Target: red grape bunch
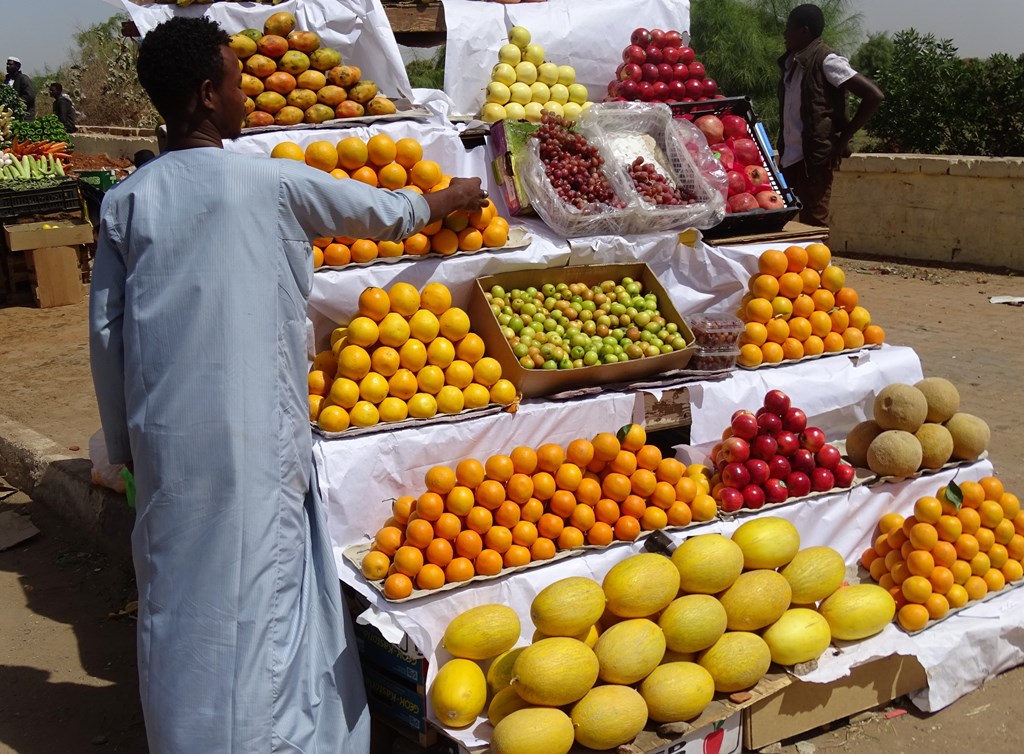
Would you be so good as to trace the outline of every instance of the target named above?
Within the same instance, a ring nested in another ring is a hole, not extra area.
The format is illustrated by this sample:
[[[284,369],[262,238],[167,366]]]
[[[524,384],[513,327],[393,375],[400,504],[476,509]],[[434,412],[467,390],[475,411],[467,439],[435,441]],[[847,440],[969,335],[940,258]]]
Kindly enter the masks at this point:
[[[673,187],[662,174],[657,171],[654,164],[646,162],[642,156],[638,156],[628,167],[628,172],[638,193],[645,202],[649,204],[672,206],[690,205],[697,202],[696,197],[688,192],[682,187]]]
[[[607,178],[601,170],[603,159],[596,148],[583,136],[570,130],[571,122],[546,110],[542,116],[542,122],[534,137],[539,140],[539,154],[549,181],[560,199],[564,202],[588,214],[601,211],[603,205],[619,208],[626,207],[625,202],[617,198]]]

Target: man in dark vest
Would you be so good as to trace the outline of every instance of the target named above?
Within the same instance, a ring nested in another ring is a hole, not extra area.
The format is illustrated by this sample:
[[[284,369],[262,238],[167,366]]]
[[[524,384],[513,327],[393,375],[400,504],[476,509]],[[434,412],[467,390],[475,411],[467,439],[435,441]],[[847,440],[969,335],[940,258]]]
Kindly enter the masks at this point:
[[[843,158],[850,154],[850,142],[854,134],[863,127],[884,99],[883,93],[873,82],[853,69],[848,60],[829,49],[821,39],[825,19],[819,7],[807,4],[796,7],[790,14],[783,34],[786,52],[778,61],[782,75],[779,86],[781,132],[778,144],[783,175],[802,203],[800,221],[814,226],[827,226],[833,173]],[[847,92],[860,97],[861,103],[852,118],[847,117]]]

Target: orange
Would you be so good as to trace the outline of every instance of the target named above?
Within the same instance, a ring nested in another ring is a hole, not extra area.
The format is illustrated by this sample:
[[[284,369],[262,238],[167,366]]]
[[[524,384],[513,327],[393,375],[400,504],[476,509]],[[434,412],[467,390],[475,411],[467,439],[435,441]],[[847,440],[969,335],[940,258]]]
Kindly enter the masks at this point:
[[[445,569],[445,577],[447,582],[460,582],[467,581],[475,575],[475,570],[473,562],[469,559],[464,557],[458,557],[451,560]]]
[[[638,537],[641,529],[639,521],[632,516],[624,515],[617,520],[614,527],[615,538],[621,541],[633,541]]]
[[[844,309],[833,309],[829,314],[832,324],[832,331],[841,334],[849,327],[849,315]]]
[[[298,161],[304,161],[304,154],[302,148],[297,144],[293,142],[281,142],[274,147],[271,153],[271,158],[286,159],[290,159]]]
[[[575,492],[578,488],[582,480],[582,472],[576,464],[570,463],[564,463],[560,465],[555,474],[556,485],[561,489]]]
[[[430,238],[422,233],[416,233],[406,238],[403,243],[405,254],[410,255],[423,255],[430,251]]]
[[[831,311],[835,305],[834,294],[823,288],[814,292],[811,296],[815,306],[815,310],[827,312]]]
[[[938,540],[938,535],[935,527],[930,524],[924,523],[916,523],[912,528],[909,535],[910,541],[914,547],[919,550],[931,550],[935,545]]]
[[[940,566],[936,566],[933,570],[928,578],[932,586],[933,591],[940,594],[946,594],[950,587],[954,585],[954,577],[951,570],[945,567]]]
[[[323,251],[323,264],[326,266],[343,266],[349,264],[352,260],[350,248],[344,244],[336,243],[330,243]]]
[[[602,490],[604,496],[621,503],[631,493],[631,482],[629,477],[621,473],[614,472],[607,475],[602,482]]]
[[[845,342],[842,335],[837,332],[832,332],[825,336],[823,340],[825,352],[830,353],[836,353],[843,350],[845,347]]]
[[[880,558],[873,548],[870,547],[863,551],[858,561],[863,568],[870,569],[871,564]]]
[[[528,501],[521,506],[521,519],[526,522],[535,523],[539,520],[545,511],[544,504],[535,497],[531,497]]]
[[[896,585],[901,585],[909,578],[913,576],[910,572],[905,562],[901,561],[897,561],[890,572],[893,580]]]
[[[968,603],[969,596],[966,590],[962,585],[954,584],[945,595],[950,608],[954,609],[962,607]]]
[[[771,300],[780,294],[780,280],[771,275],[763,274],[752,279],[750,289],[754,297]]]
[[[957,552],[958,558],[969,561],[977,555],[980,550],[978,541],[975,536],[965,533],[953,544]]]
[[[584,477],[580,482],[574,493],[578,501],[592,506],[596,505],[602,497],[601,483],[597,480],[589,477]]]
[[[379,257],[379,251],[377,245],[374,241],[366,239],[358,239],[350,246],[351,261],[356,262],[369,262]]]
[[[417,162],[421,160],[423,155],[422,148],[418,141],[412,138],[406,137],[398,140],[395,144],[395,149],[396,153],[393,159],[399,164],[408,169],[412,168]]]
[[[1002,481],[995,477],[990,476],[980,479],[978,484],[984,489],[985,499],[998,501],[1005,492]]]
[[[908,569],[914,576],[921,576],[926,578],[930,576],[935,567],[934,559],[930,552],[922,550],[913,550],[908,555],[906,559]]]
[[[484,542],[486,547],[502,554],[508,550],[512,543],[511,531],[507,527],[499,525],[492,525],[484,536]]]
[[[425,552],[426,560],[430,563],[442,567],[446,566],[454,556],[454,551],[451,543],[447,539],[439,538],[434,538],[427,547]],[[473,531],[469,534],[475,534]]]
[[[328,141],[318,141],[310,144],[305,150],[304,159],[307,165],[316,168],[325,172],[331,172],[337,166],[339,157],[336,147]]]
[[[577,548],[583,546],[585,540],[584,533],[574,526],[566,526],[562,531],[557,540],[556,543],[559,550],[565,550]]]
[[[937,524],[942,514],[941,502],[935,497],[926,496],[920,498],[915,502],[914,509],[914,515],[918,522],[930,524]]]
[[[595,515],[596,520],[609,524],[613,524],[617,521],[621,514],[619,506],[616,502],[608,498],[601,498],[594,507]]]
[[[553,443],[546,443],[537,448],[538,467],[541,471],[553,474],[557,472],[559,468],[565,461],[565,455],[564,451],[560,445]]]
[[[758,259],[758,269],[760,273],[779,277],[787,271],[788,261],[786,254],[781,251],[772,249],[762,252]]]
[[[1005,577],[1001,571],[993,568],[990,568],[982,577],[986,584],[989,592],[996,592],[1002,589],[1006,583]]]
[[[609,524],[601,522],[597,522],[586,532],[586,539],[588,544],[596,546],[608,546],[614,539],[614,530]]]
[[[574,439],[568,446],[566,450],[566,460],[580,468],[584,468],[593,460],[595,452],[592,443],[584,439]]]
[[[845,283],[845,274],[841,268],[831,265],[821,272],[821,282],[822,288],[834,294],[844,287]]]
[[[431,251],[446,255],[452,254],[459,250],[459,240],[456,233],[446,228],[442,228],[431,236]]]
[[[384,583],[384,593],[387,598],[393,600],[404,599],[412,594],[413,584],[410,578],[404,574],[396,572],[388,576]]]
[[[431,522],[421,518],[415,518],[407,522],[405,532],[406,542],[417,547],[424,548],[428,546],[434,538],[434,530]]]
[[[460,518],[454,514],[446,511],[440,515],[434,523],[435,536],[451,541],[454,541],[463,526]]]
[[[483,229],[482,236],[484,246],[488,248],[500,248],[505,246],[508,241],[508,224],[498,223],[493,220]]]
[[[401,524],[406,524],[412,511],[416,500],[411,496],[401,496],[392,503],[392,513],[394,518]]]
[[[376,322],[380,322],[390,311],[390,302],[387,293],[382,288],[374,287],[370,287],[365,289],[360,295],[358,301],[358,306],[360,315],[368,317]]]
[[[981,577],[977,575],[972,575],[964,582],[963,587],[967,592],[969,600],[977,600],[983,598],[989,591],[987,582]]]
[[[812,333],[811,325],[809,320],[803,317],[793,317],[788,321],[790,336],[802,344]]]
[[[997,543],[992,545],[986,553],[989,559],[991,568],[1000,570],[1009,558],[1008,551],[1004,545]]]
[[[868,568],[870,574],[875,581],[880,581],[883,575],[888,574],[899,558],[899,553],[892,551],[883,558],[877,557],[872,560]]]
[[[685,466],[680,462],[673,458],[663,458],[655,470],[655,474],[658,481],[666,482],[674,486],[679,484],[684,477],[685,471]],[[691,478],[689,482],[695,483]]]
[[[989,528],[995,528],[1003,519],[1004,515],[1002,506],[998,502],[991,500],[983,500],[978,508],[978,511],[982,526]]]
[[[782,346],[774,342],[768,342],[761,347],[764,363],[779,363],[784,360],[785,356]]]
[[[503,563],[505,567],[514,567],[526,565],[530,562],[531,558],[529,549],[521,545],[513,544],[506,551],[503,556]]]
[[[813,243],[808,245],[805,249],[808,257],[807,263],[810,268],[821,273],[830,263],[831,259],[831,253],[829,249],[826,245],[819,243]]]
[[[969,508],[978,509],[983,501],[987,499],[985,489],[979,482],[971,481],[966,481],[959,484],[963,499],[963,505]]]
[[[510,529],[520,522],[521,512],[519,505],[511,500],[506,500],[494,511],[494,520],[496,524]]]
[[[794,299],[804,291],[804,280],[802,276],[796,272],[787,272],[778,279],[778,295],[791,300]],[[812,290],[818,289],[816,285]],[[766,296],[764,298],[775,298]]]
[[[745,317],[748,322],[767,323],[774,315],[771,300],[763,298],[753,298],[745,307]]]
[[[428,491],[436,493],[440,495],[447,495],[455,486],[457,480],[455,472],[451,468],[442,465],[433,467],[426,472],[424,481]]]
[[[694,520],[700,522],[711,521],[717,514],[717,504],[713,497],[703,493],[696,496],[690,505]]]
[[[650,497],[656,488],[657,482],[656,478],[652,472],[646,469],[637,469],[630,477],[631,489],[632,493],[644,498]],[[671,494],[674,502],[674,488]]]
[[[322,248],[314,246],[313,249],[313,265],[314,269],[318,269],[322,267],[324,263],[324,253]]]
[[[767,330],[764,324],[757,322],[748,322],[745,326],[744,332],[742,336],[743,343],[752,344],[758,346],[762,345],[767,339]]]
[[[563,518],[553,513],[544,513],[537,523],[537,531],[542,536],[551,539],[557,539],[565,524]]]
[[[927,599],[931,596],[932,592],[931,582],[927,578],[917,575],[913,575],[904,580],[901,585],[901,590],[905,598],[912,603],[924,604]]]
[[[516,504],[521,505],[530,499],[533,495],[533,480],[528,474],[522,473],[515,473],[509,479],[506,484],[506,492],[509,500]]]
[[[485,469],[488,479],[495,480],[499,482],[507,482],[515,472],[512,460],[509,456],[501,454],[496,454],[489,457],[485,464]]]
[[[878,526],[879,530],[882,534],[886,534],[893,529],[902,527],[904,517],[897,513],[887,513],[880,518]]]
[[[459,462],[455,470],[457,482],[461,485],[474,489],[484,480],[486,472],[482,464],[475,459],[469,458]]]
[[[599,461],[610,462],[615,459],[621,448],[620,442],[613,433],[599,433],[592,441],[595,451],[594,459]]]
[[[361,564],[361,572],[367,580],[374,581],[382,579],[387,575],[388,568],[390,567],[390,560],[388,556],[382,552],[376,550],[372,550],[365,555]]]
[[[957,554],[954,545],[947,541],[941,541],[936,544],[931,553],[936,566],[950,568],[957,558]]]
[[[573,494],[566,490],[557,490],[552,496],[548,503],[548,509],[553,513],[563,518],[569,518],[572,514],[578,502]]]
[[[995,536],[993,530],[981,526],[974,535],[978,542],[979,553],[987,553],[991,548],[995,542]]]
[[[802,294],[809,295],[820,287],[820,277],[817,272],[810,268],[806,268],[799,273],[803,283]]]
[[[377,175],[373,168],[368,166],[363,166],[353,171],[350,177],[355,180],[366,184],[373,187],[378,187],[378,182]]]
[[[362,167],[365,165],[368,157],[368,151],[365,143],[357,137],[349,137],[340,141],[337,146],[338,159],[337,164],[345,170],[350,172]]]
[[[483,246],[483,237],[480,231],[473,227],[466,227],[458,233],[458,248],[462,251],[479,251]]]
[[[897,619],[901,627],[908,631],[918,631],[926,627],[930,618],[929,612],[924,605],[911,603],[900,607],[897,615]]]
[[[1011,493],[1003,493],[999,496],[998,501],[1003,510],[1004,519],[1012,521],[1021,510],[1020,502],[1017,496]]]
[[[554,557],[556,553],[556,546],[552,539],[544,537],[538,537],[530,547],[530,554],[533,561],[537,561],[550,559]]]
[[[903,528],[898,529],[894,529],[889,532],[887,536],[887,541],[891,549],[899,549],[909,539]]]
[[[426,563],[416,576],[416,586],[421,589],[428,590],[438,589],[445,584],[445,574],[443,568],[440,564]]]
[[[843,335],[844,348],[853,350],[861,348],[865,345],[864,337],[862,331],[852,326],[844,330]]]
[[[397,163],[391,163],[380,168],[378,175],[378,180],[381,187],[393,190],[402,188],[406,185],[408,177],[406,169]]]
[[[657,446],[651,445],[643,445],[636,453],[637,468],[649,470],[653,472],[663,460],[663,456],[661,451]]]
[[[402,256],[404,253],[404,244],[400,242],[387,241],[383,240],[378,242],[379,257],[384,258],[392,258]]]
[[[532,477],[534,484],[534,496],[542,501],[549,500],[555,492],[556,488],[554,477],[550,474],[546,472],[537,472]]]
[[[569,518],[569,523],[584,533],[588,531],[595,523],[595,516],[594,509],[589,506],[580,503],[575,506]]]
[[[933,593],[924,603],[929,615],[932,620],[939,620],[946,616],[950,608],[948,601],[942,594]]]
[[[1024,567],[1019,560],[1007,560],[1000,570],[1002,573],[1006,582],[1014,582],[1020,580],[1024,575]]]
[[[808,259],[807,251],[803,247],[795,246],[790,246],[784,252],[787,259],[787,271],[792,272],[799,273],[806,267]]]
[[[394,161],[397,155],[397,151],[396,144],[392,138],[385,134],[378,134],[371,137],[367,142],[368,161],[378,167],[385,166]]]
[[[759,346],[750,343],[746,343],[740,346],[740,354],[738,358],[738,363],[743,366],[748,367],[755,367],[759,365],[763,362],[763,354]]]
[[[484,549],[477,556],[474,561],[476,572],[481,575],[496,575],[501,571],[503,564],[501,554],[491,549]]]
[[[375,548],[387,555],[392,556],[403,543],[404,538],[404,534],[402,530],[394,526],[384,526],[376,534],[374,542]]]
[[[879,586],[891,592],[895,588],[899,591],[889,573],[884,573],[878,581]],[[899,596],[902,596],[901,591]]]
[[[493,515],[489,509],[479,505],[473,507],[466,516],[466,527],[471,530],[479,534],[485,534],[491,527],[493,523]]]
[[[457,358],[471,364],[474,364],[484,357],[485,347],[481,337],[471,332],[465,335],[456,345],[456,354]]]
[[[872,345],[877,345],[883,343],[885,339],[884,329],[877,325],[872,324],[865,327],[863,331],[863,335],[865,340],[865,344]]]
[[[480,484],[476,489],[476,500],[479,505],[490,510],[495,510],[505,501],[506,497],[504,485],[500,482],[493,479],[487,479]]]
[[[768,341],[772,343],[781,344],[790,336],[790,329],[788,323],[785,319],[775,318],[769,321],[766,325],[767,337]]]
[[[980,514],[975,509],[964,507],[957,512],[956,517],[960,520],[962,527],[963,534],[974,534],[980,528],[981,524]]]
[[[525,446],[520,446],[513,449],[509,455],[509,457],[512,462],[514,472],[518,474],[533,474],[537,466],[537,454],[532,448]]]
[[[668,525],[673,526],[687,526],[693,521],[693,514],[689,505],[685,502],[677,501],[670,506],[666,512]]]
[[[488,203],[482,208],[469,213],[468,217],[469,225],[477,230],[482,231],[486,229],[495,215],[496,209],[492,202],[488,199]]]
[[[844,309],[849,313],[858,305],[859,297],[856,291],[852,288],[847,287],[843,287],[834,292],[835,305]]]
[[[1009,557],[1015,560],[1020,560],[1024,559],[1024,535],[1015,533],[1007,543],[1005,544]]]
[[[654,490],[649,497],[651,503],[660,508],[666,510],[672,506],[676,501],[676,495],[674,487],[670,484],[666,482],[656,482]]]
[[[430,223],[422,228],[421,232],[428,236],[433,236],[443,228],[443,218]]]
[[[418,497],[415,510],[419,518],[432,522],[437,520],[444,511],[444,501],[442,497],[436,493],[427,491]]]
[[[953,574],[955,583],[963,585],[972,574],[970,563],[965,560],[957,559],[950,567],[950,569]]]
[[[855,306],[849,310],[850,318],[850,325],[862,331],[871,324],[870,315],[868,310],[860,306]]]
[[[421,159],[410,168],[410,179],[413,184],[424,190],[428,190],[441,181],[442,175],[441,169],[437,162],[430,160],[423,160]]]
[[[668,524],[667,513],[662,509],[655,506],[648,506],[640,520],[642,530],[651,531],[664,528]]]
[[[424,559],[423,551],[413,546],[406,545],[398,548],[394,556],[394,564],[397,571],[410,577],[414,578],[423,565]]]
[[[787,337],[782,343],[782,347],[784,358],[788,360],[798,360],[804,357],[804,352],[803,344],[798,339],[791,337]]]

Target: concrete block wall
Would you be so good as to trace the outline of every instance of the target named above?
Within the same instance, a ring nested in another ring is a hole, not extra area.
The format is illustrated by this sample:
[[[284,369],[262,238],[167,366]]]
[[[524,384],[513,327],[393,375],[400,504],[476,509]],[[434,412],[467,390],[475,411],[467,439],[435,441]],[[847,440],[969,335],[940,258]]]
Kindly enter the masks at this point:
[[[86,155],[96,155],[105,154],[112,158],[131,159],[136,152],[143,149],[151,149],[155,154],[159,152],[154,130],[150,128],[146,129],[100,126],[83,126],[73,136],[76,149],[79,153]]]
[[[831,206],[830,245],[837,250],[875,256],[1024,270],[1024,245],[1020,242],[1024,226],[1024,158],[882,154],[856,154],[844,161],[834,178]]]

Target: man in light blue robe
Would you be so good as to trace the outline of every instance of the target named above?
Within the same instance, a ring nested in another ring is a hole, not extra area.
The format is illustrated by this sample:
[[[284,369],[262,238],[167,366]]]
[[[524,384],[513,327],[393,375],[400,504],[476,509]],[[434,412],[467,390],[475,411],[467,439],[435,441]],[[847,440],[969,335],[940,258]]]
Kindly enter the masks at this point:
[[[306,307],[312,280],[311,237],[337,235],[397,240],[456,209],[478,209],[487,200],[477,179],[456,179],[449,190],[422,197],[410,192],[376,190],[354,180],[340,180],[296,162],[234,155],[221,149],[221,139],[237,137],[245,110],[237,60],[222,29],[206,19],[173,18],[150,33],[141,44],[139,78],[168,124],[168,151],[108,192],[103,207],[90,302],[92,369],[110,461],[133,465],[138,492],[133,550],[139,593],[138,657],[141,695],[151,753],[195,754],[284,752],[358,754],[369,751],[369,720],[358,660],[313,475],[306,378]]]

